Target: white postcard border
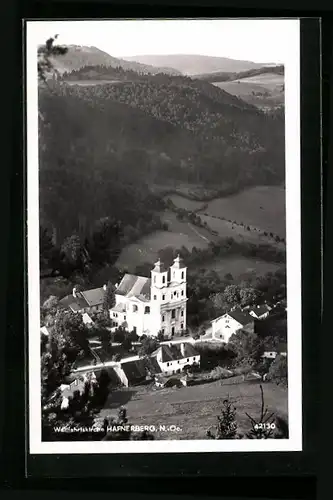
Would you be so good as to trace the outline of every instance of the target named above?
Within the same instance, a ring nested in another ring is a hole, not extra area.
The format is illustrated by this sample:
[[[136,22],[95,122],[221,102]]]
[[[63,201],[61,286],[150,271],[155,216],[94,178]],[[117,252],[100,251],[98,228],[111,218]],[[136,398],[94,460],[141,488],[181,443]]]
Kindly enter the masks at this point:
[[[288,352],[288,398],[289,440],[168,440],[150,441],[148,447],[146,441],[57,442],[41,442],[41,413],[40,346],[40,297],[39,274],[39,192],[38,169],[38,109],[37,46],[39,42],[34,31],[34,24],[48,21],[27,21],[26,26],[26,58],[27,154],[27,198],[28,266],[28,315],[29,333],[28,338],[29,358],[29,399],[26,404],[29,409],[29,454],[37,454],[148,453],[182,453],[211,452],[302,451],[302,399],[301,268],[300,151],[300,21],[296,19],[281,19],[281,36],[290,39],[290,50],[285,61],[285,112],[286,128],[285,133],[286,155],[286,214],[287,268]]]

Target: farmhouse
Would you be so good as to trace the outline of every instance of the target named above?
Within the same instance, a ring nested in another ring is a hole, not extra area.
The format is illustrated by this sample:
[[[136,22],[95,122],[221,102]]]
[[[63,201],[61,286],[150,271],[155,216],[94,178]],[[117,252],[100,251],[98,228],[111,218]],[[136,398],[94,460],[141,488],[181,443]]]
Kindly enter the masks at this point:
[[[102,310],[103,306],[103,302],[106,289],[106,285],[102,286],[104,287],[83,291],[79,291],[74,287],[71,295],[67,295],[59,301],[60,306],[65,308],[69,308],[72,312],[89,313],[96,312]]]
[[[228,343],[231,336],[239,330],[245,328],[252,331],[254,326],[254,319],[247,311],[243,311],[240,309],[236,308],[232,310],[215,319],[211,323],[211,332],[212,340],[220,340],[221,342]]]
[[[279,355],[283,356],[287,356],[287,344],[285,343],[280,343],[276,349],[268,350],[264,351],[264,352],[261,357],[267,359],[274,359]]]
[[[249,309],[248,311],[251,316],[256,319],[265,319],[269,315],[271,308],[266,304],[262,304],[264,305],[258,305]]]
[[[191,343],[184,343],[178,344],[172,344],[172,343],[160,345],[159,348],[154,351],[151,356],[156,358],[157,362],[163,374],[170,375],[183,371],[185,366],[196,364],[200,365],[200,354],[196,350]]]
[[[186,292],[186,268],[179,255],[174,261],[173,265],[167,268],[159,259],[155,264],[150,278],[126,274],[116,289],[115,296],[116,304],[109,312],[113,327],[121,326],[129,331],[133,331],[139,336],[144,335],[156,336],[160,331],[166,337],[171,337],[186,330],[186,305],[187,301]]]

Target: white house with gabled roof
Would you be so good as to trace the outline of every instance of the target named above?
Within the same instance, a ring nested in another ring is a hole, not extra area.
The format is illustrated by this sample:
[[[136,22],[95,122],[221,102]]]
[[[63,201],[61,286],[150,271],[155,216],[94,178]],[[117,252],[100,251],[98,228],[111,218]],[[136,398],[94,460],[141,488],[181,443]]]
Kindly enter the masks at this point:
[[[238,308],[235,308],[215,319],[211,323],[211,327],[209,330],[209,335],[211,336],[211,340],[222,341],[220,342],[228,343],[231,336],[239,330],[244,328],[249,329],[253,329],[254,323],[254,318],[246,311],[242,310]],[[207,337],[203,336],[203,340]]]
[[[186,273],[187,269],[179,255],[168,269],[159,259],[155,264],[150,278],[126,274],[115,290],[115,306],[109,310],[113,328],[121,326],[130,331],[134,331],[139,335],[157,336],[160,331],[167,337],[172,337],[185,331],[186,327],[186,305],[187,301],[186,290]]]

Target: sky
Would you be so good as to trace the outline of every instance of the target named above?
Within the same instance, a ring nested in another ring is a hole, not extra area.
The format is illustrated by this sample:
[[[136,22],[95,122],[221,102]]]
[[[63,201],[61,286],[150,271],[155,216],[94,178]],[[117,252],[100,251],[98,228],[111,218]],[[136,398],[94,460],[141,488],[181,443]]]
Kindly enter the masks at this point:
[[[294,38],[296,19],[257,19],[215,20],[133,20],[99,21],[30,21],[28,29],[32,28],[33,36],[37,43],[44,43],[46,39],[55,34],[59,34],[58,43],[94,46],[106,52],[115,57],[126,57],[138,55],[157,54],[197,54],[210,56],[225,57],[262,63],[279,63],[284,64],[288,57],[291,42]]]

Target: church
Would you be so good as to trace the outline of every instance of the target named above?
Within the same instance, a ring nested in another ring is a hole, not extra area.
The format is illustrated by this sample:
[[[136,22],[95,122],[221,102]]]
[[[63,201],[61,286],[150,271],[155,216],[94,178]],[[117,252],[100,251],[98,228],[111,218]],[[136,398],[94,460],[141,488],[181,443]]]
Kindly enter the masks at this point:
[[[115,292],[115,306],[109,310],[113,328],[121,326],[130,331],[134,331],[138,335],[157,336],[160,331],[166,337],[171,338],[180,334],[186,330],[186,305],[187,301],[186,290],[186,267],[179,255],[168,269],[159,259],[155,264],[150,278],[128,274],[125,274]]]

